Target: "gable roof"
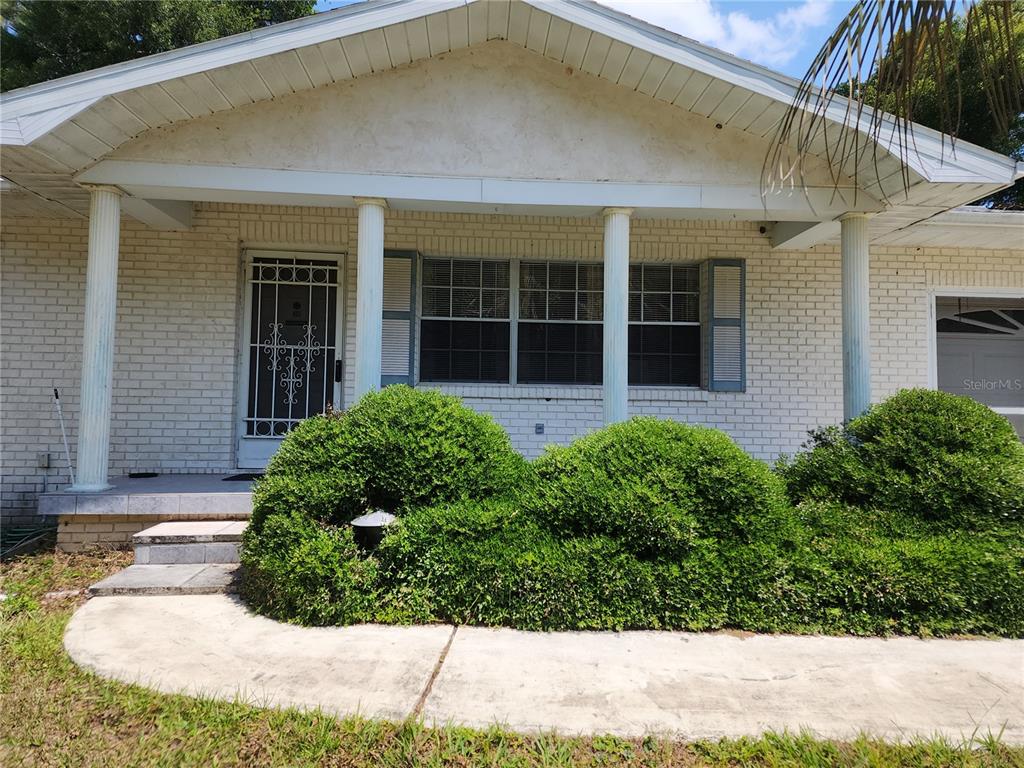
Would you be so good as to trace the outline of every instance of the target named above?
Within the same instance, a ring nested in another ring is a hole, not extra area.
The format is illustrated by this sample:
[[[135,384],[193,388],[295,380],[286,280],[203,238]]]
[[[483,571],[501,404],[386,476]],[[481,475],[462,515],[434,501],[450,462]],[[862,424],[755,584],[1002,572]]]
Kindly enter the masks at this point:
[[[153,128],[393,68],[489,40],[505,39],[569,66],[762,138],[771,136],[799,86],[796,80],[586,0],[373,0],[257,30],[61,78],[0,95],[0,143],[4,176],[29,192],[82,213],[88,196],[74,183],[74,175],[109,154],[114,148]],[[899,227],[988,194],[1024,175],[1024,168],[1009,158],[962,141],[951,151],[948,137],[919,125],[915,130],[916,151],[909,161],[913,190],[892,222]],[[861,169],[862,188],[880,198],[902,191],[899,158],[891,154],[876,165],[867,161]],[[852,120],[837,104],[829,117],[837,122]]]

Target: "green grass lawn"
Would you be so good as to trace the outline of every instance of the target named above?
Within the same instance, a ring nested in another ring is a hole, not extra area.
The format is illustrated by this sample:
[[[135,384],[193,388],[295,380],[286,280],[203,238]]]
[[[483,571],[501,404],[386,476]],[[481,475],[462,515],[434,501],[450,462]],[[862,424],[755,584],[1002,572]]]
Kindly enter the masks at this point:
[[[539,766],[865,766],[1024,766],[1024,750],[1003,745],[995,738],[980,739],[968,746],[937,740],[892,745],[865,738],[847,743],[817,740],[807,735],[768,735],[762,738],[684,744],[663,739],[565,738],[552,734],[525,737],[496,728],[480,731],[457,727],[429,728],[417,722],[392,723],[354,718],[339,719],[319,712],[265,710],[243,705],[153,693],[143,688],[106,681],[77,668],[62,650],[63,629],[82,596],[45,597],[50,592],[79,589],[128,563],[130,555],[100,552],[80,555],[37,554],[0,565],[0,590],[9,595],[0,608],[0,765],[80,766],[91,765],[118,768],[125,766]]]

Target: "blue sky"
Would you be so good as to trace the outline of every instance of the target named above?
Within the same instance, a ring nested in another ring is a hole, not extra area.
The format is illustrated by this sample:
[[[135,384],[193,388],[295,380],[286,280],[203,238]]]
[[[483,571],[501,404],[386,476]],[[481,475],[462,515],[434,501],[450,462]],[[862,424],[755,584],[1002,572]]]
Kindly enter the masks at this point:
[[[851,0],[598,0],[604,4],[657,25],[796,77],[801,77],[815,54],[828,35],[852,6]],[[347,4],[352,0],[318,0],[318,11]]]

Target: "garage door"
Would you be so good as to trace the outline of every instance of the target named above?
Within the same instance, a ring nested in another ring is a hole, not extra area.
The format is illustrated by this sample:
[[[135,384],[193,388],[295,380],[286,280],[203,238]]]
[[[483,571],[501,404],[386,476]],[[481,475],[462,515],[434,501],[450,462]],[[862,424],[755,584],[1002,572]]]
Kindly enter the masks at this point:
[[[969,396],[989,406],[1009,419],[1020,435],[1024,436],[1024,299],[960,297],[943,297],[936,300],[937,385],[940,390]]]

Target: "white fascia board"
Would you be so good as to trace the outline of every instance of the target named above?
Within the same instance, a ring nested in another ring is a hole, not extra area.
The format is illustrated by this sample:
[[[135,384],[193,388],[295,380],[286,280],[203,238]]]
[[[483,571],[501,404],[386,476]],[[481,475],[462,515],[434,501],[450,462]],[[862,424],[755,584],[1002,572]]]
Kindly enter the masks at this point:
[[[496,204],[529,203],[551,207],[580,205],[604,207],[625,206],[655,208],[699,208],[701,204],[701,185],[671,184],[631,184],[611,182],[588,182],[517,179],[481,179],[481,202]]]
[[[850,210],[871,212],[883,210],[882,204],[859,191],[855,208],[832,188],[815,188],[762,197],[758,186],[611,182],[589,182],[354,173],[106,160],[75,176],[77,182],[115,185],[146,199],[336,206],[352,204],[353,197],[377,197],[410,203],[434,205],[465,205],[481,207],[522,206],[582,209],[624,206],[672,215],[681,212],[698,213],[706,211],[746,220],[776,219],[785,220],[831,219]],[[853,200],[852,189],[846,191]]]
[[[521,0],[529,5],[569,22],[589,29],[657,56],[788,105],[792,103],[799,87],[797,80],[633,18],[627,15],[586,0]],[[949,137],[944,138],[942,133],[915,123],[912,147],[906,160],[910,167],[929,181],[947,181],[961,183],[1013,183],[1014,161],[1000,154],[963,141],[956,142],[955,152],[951,151]],[[859,116],[849,113],[844,100],[836,97],[825,114],[832,122],[854,126],[863,133],[868,133],[874,111],[866,107]],[[884,114],[880,136],[890,135],[896,119]],[[887,152],[899,158],[896,140],[886,142],[883,138],[879,142]],[[937,167],[945,167],[945,178],[931,178]]]
[[[212,199],[201,195],[211,192],[273,194],[335,200],[355,197],[397,197],[425,200],[453,200],[481,202],[481,182],[477,179],[387,174],[342,173],[190,164],[170,164],[135,161],[103,160],[75,177],[79,183],[98,183],[152,190],[173,189],[196,193],[194,199]],[[159,193],[151,197],[162,198]]]
[[[520,205],[531,204],[545,206],[629,207],[650,212],[664,211],[682,215],[698,214],[702,211],[731,212],[739,219],[752,220],[767,218],[793,219],[820,218],[830,219],[848,211],[877,212],[883,210],[882,204],[864,192],[847,189],[819,188],[789,191],[763,196],[758,185],[634,183],[626,182],[590,182],[520,179],[481,179],[481,203],[504,205]]]
[[[268,27],[88,71],[8,92],[0,96],[0,103],[7,119],[65,106],[72,100],[97,99],[136,88],[294,49],[381,28],[467,5],[471,0],[383,0],[373,3],[360,3]]]

